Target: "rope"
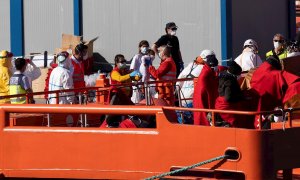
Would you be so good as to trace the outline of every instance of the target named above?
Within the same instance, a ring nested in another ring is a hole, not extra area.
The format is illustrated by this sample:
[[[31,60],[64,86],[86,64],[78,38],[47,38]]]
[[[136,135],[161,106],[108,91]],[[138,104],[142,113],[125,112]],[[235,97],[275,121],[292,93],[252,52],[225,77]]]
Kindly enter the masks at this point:
[[[205,161],[200,162],[190,166],[183,167],[183,168],[168,172],[164,173],[154,176],[144,179],[147,180],[152,180],[160,178],[167,176],[173,175],[181,172],[186,171],[190,169],[192,169],[196,167],[200,166],[216,161],[223,159],[225,159],[229,157],[228,155],[221,155],[223,156],[219,156]]]

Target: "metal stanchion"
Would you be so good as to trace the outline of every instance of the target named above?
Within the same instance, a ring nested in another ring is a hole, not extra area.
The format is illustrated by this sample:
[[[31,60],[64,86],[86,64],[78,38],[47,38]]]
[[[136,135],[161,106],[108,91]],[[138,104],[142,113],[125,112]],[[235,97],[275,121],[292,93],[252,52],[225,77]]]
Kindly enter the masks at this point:
[[[150,97],[149,84],[146,82],[144,83],[145,93],[146,104],[148,107],[151,103]]]
[[[48,67],[47,66],[48,56],[48,52],[46,51],[44,51],[44,68]]]

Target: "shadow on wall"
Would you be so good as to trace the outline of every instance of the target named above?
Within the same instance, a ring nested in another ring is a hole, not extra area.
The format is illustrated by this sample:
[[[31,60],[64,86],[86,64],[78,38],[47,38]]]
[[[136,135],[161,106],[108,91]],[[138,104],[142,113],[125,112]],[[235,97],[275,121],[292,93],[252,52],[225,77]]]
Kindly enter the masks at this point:
[[[101,54],[97,53],[93,53],[94,60],[93,65],[93,72],[98,72],[100,69],[101,73],[110,73],[112,71],[113,67]]]

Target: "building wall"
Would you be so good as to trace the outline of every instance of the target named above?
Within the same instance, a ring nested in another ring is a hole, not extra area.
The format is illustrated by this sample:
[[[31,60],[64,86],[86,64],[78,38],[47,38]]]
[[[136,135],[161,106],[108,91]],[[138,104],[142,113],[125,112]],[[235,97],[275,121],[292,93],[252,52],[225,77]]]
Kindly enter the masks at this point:
[[[148,40],[151,45],[162,35],[165,34],[165,24],[170,21],[174,21],[178,27],[177,35],[179,39],[183,58],[186,65],[193,60],[205,48],[214,50],[219,58],[221,57],[221,33],[220,10],[220,0],[184,0],[157,0],[153,1],[141,0],[83,0],[83,38],[89,40],[99,35],[99,39],[94,43],[94,51],[99,52],[108,62],[112,62],[115,55],[119,53],[124,54],[129,61],[138,51],[138,43],[142,40]],[[155,65],[159,64],[158,58],[156,58]]]
[[[10,52],[10,7],[10,0],[1,0],[0,3],[0,20],[1,24],[0,29],[0,50],[9,50]]]
[[[99,35],[99,39],[94,44],[94,52],[98,52],[109,62],[113,62],[113,57],[117,54],[122,52],[129,61],[138,51],[138,42],[144,39],[149,41],[151,45],[162,35],[165,34],[164,30],[166,22],[175,21],[179,28],[177,32],[180,42],[183,59],[186,65],[194,59],[204,49],[211,49],[215,51],[219,60],[228,58],[235,58],[242,50],[243,43],[246,39],[253,38],[258,42],[261,56],[264,57],[265,52],[272,48],[272,38],[274,34],[279,32],[286,36],[291,35],[291,24],[296,23],[290,17],[291,12],[290,5],[293,0],[282,1],[266,0],[262,1],[258,0],[249,1],[233,0],[156,0],[152,1],[140,0],[82,0],[82,34],[87,41]],[[23,45],[14,49],[21,55],[22,53],[27,54],[31,52],[42,52],[46,50],[50,53],[54,53],[54,49],[61,46],[61,33],[74,34],[74,29],[81,29],[81,27],[74,27],[74,20],[76,23],[79,16],[73,17],[77,10],[74,7],[74,2],[81,2],[81,0],[23,0],[0,0],[1,13],[0,20],[4,25],[0,26],[1,49],[11,49],[10,46]],[[22,36],[18,37],[10,33],[10,22],[14,22],[14,18],[10,18],[10,8],[8,8],[11,2],[16,2],[16,5],[23,1],[23,6],[24,28],[20,27],[19,34],[24,31],[24,45],[20,44],[23,39]],[[155,65],[159,65],[159,60],[155,60]],[[16,37],[13,41],[11,37]]]
[[[288,37],[289,33],[289,28],[290,26],[288,21],[289,11],[289,2],[280,0],[275,1],[273,0],[253,0],[249,1],[233,0],[232,3],[232,40],[233,58],[236,58],[242,51],[244,41],[248,39],[254,39],[258,43],[259,49],[259,53],[262,59],[265,59],[265,53],[273,48],[273,37],[276,33],[280,33],[287,37]]]
[[[73,18],[73,0],[27,0],[23,1],[24,5],[24,42],[25,54],[28,54],[32,52],[41,52],[48,51],[49,53],[53,53],[55,49],[61,47],[61,37],[62,33],[73,34],[74,27]]]

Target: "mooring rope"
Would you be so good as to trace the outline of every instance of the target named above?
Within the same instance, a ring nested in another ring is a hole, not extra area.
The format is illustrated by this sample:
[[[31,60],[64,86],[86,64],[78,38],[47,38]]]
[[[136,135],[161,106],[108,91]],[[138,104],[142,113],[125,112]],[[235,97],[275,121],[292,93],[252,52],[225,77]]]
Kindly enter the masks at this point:
[[[194,164],[190,166],[183,167],[183,168],[168,172],[153,176],[145,179],[146,180],[153,180],[167,176],[173,175],[181,172],[186,171],[190,169],[192,169],[196,167],[200,166],[216,161],[228,158],[230,156],[228,155],[224,155],[220,156],[204,161]]]

